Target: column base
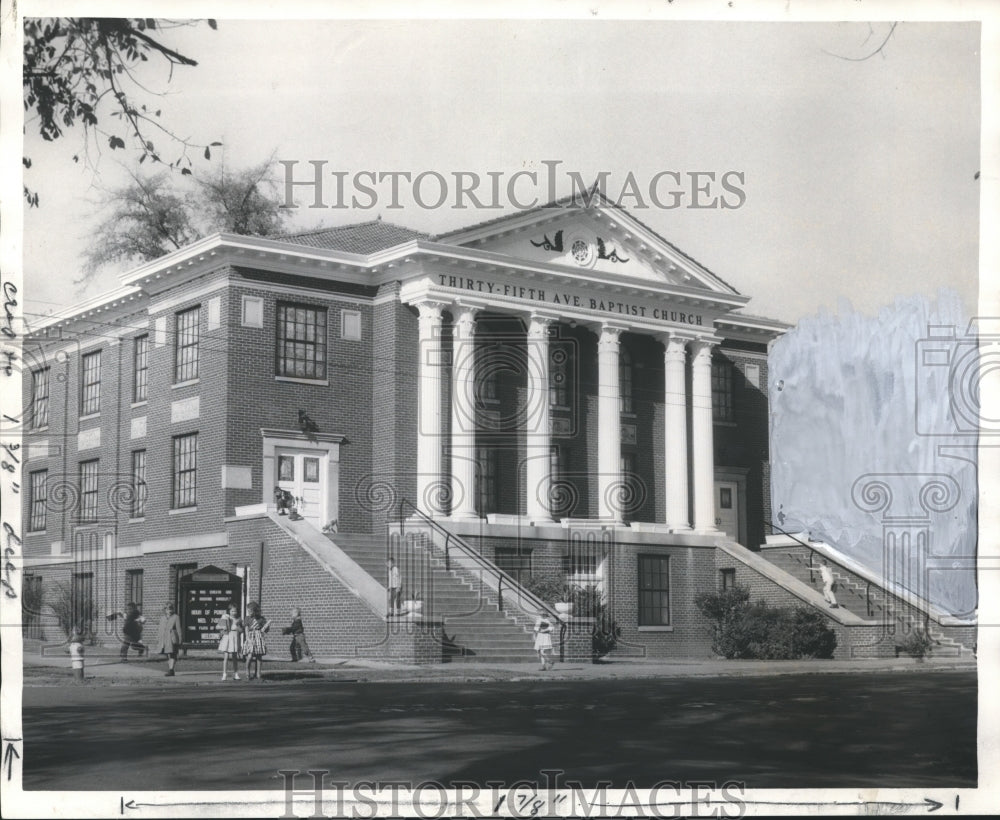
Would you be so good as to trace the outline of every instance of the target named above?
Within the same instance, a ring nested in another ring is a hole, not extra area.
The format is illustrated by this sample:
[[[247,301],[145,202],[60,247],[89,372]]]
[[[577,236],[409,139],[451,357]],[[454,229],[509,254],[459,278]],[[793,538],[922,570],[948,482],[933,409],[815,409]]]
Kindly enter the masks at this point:
[[[716,535],[723,534],[725,532],[713,526],[708,528],[695,528],[689,531],[693,532],[693,534],[704,535]]]
[[[673,525],[669,525],[671,532],[680,533],[689,533],[696,532],[691,526],[687,525]]]

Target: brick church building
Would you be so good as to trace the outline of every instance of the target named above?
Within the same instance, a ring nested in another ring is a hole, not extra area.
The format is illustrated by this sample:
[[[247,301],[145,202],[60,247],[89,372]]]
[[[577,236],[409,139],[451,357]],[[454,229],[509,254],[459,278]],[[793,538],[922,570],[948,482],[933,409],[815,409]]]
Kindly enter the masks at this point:
[[[26,340],[23,522],[26,586],[45,603],[62,590],[71,597],[75,619],[99,641],[114,641],[115,623],[104,616],[133,600],[152,618],[169,602],[178,606],[190,646],[212,646],[214,619],[228,600],[257,600],[279,624],[292,606],[301,606],[316,654],[422,659],[531,657],[530,623],[554,603],[537,582],[591,588],[622,630],[618,651],[647,656],[708,655],[710,632],[693,605],[694,595],[754,573],[769,514],[767,351],[786,326],[742,311],[748,298],[620,208],[603,201],[526,211],[434,237],[380,220],[275,238],[214,235],[122,275],[120,288],[50,319]],[[387,556],[401,568],[403,616],[387,611]],[[290,494],[293,514],[281,515],[275,490]]]

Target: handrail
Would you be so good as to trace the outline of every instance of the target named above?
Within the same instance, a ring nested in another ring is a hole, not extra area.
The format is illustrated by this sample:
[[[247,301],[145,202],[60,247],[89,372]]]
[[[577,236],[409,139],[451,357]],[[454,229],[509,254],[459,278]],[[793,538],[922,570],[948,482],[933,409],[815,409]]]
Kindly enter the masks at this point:
[[[503,587],[505,582],[509,589],[516,591],[519,600],[527,600],[529,604],[546,613],[558,622],[562,621],[552,607],[523,587],[511,576],[483,557],[469,545],[421,511],[408,500],[404,498],[399,502],[399,519],[400,535],[403,536],[404,519],[404,507],[408,509],[426,524],[445,537],[446,565],[450,570],[449,546],[452,542],[465,556],[472,559],[480,568],[497,577],[498,611],[504,611]]]
[[[941,623],[940,619],[931,615],[930,610],[935,608],[931,602],[921,598],[915,593],[903,587],[896,589],[890,588],[889,584],[884,581],[875,583],[882,595],[893,599],[915,610],[922,615],[925,623],[925,631],[932,619],[937,623]],[[871,610],[871,589],[872,581],[846,564],[828,555],[823,555],[826,559],[843,571],[850,573],[866,583],[869,614]],[[764,523],[773,530],[782,534],[810,550],[810,575],[812,571],[812,563],[813,555],[818,551],[816,545],[805,542],[793,534],[786,531],[765,518]],[[901,623],[906,622],[904,616],[897,616],[902,618]]]

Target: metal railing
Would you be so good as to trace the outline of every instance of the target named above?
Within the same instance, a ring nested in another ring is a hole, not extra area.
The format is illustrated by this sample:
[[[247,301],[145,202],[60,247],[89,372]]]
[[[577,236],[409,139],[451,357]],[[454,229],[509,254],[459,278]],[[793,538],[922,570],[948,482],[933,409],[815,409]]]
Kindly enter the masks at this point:
[[[885,585],[875,584],[874,586],[882,596],[883,613],[887,614],[896,607],[889,607],[890,599],[898,603],[916,610],[922,617],[925,632],[928,631],[931,618],[927,610],[911,601],[907,601],[905,597],[889,589]],[[860,576],[851,569],[832,558],[826,558],[842,571],[850,574],[849,582],[858,585],[863,581],[865,585],[866,611],[868,617],[874,617],[874,607],[872,599],[873,581]],[[810,581],[813,582],[813,561],[816,551],[815,545],[803,541],[793,534],[786,531],[765,518],[764,522],[770,529],[788,537],[809,550],[809,561]],[[893,612],[892,621],[888,626],[894,630],[897,623],[905,630],[909,628],[916,619],[907,617],[897,612]]]
[[[537,614],[544,612],[552,618],[554,623],[561,623],[560,642],[560,650],[561,654],[566,630],[566,625],[551,606],[520,585],[515,579],[478,553],[475,549],[427,515],[406,499],[400,499],[398,519],[400,538],[403,534],[407,517],[404,511],[409,510],[411,518],[416,517],[423,524],[444,537],[445,564],[447,572],[451,570],[451,548],[454,546],[462,556],[473,561],[477,568],[495,577],[498,601],[498,611],[504,612],[504,587],[516,594],[516,600],[527,603],[535,608],[535,612],[527,611],[523,605],[518,607],[524,614]]]

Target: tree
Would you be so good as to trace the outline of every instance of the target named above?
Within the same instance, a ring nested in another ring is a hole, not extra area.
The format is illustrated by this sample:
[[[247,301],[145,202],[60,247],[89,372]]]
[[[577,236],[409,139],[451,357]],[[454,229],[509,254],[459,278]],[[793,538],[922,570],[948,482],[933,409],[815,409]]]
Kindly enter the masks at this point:
[[[130,182],[106,192],[102,202],[107,212],[98,225],[85,256],[85,272],[79,281],[85,281],[100,269],[116,262],[143,262],[163,256],[211,233],[220,232],[259,236],[277,233],[290,213],[281,208],[276,186],[272,176],[273,158],[245,169],[232,170],[223,163],[210,175],[182,187],[178,179],[164,172],[148,176],[130,171]]]
[[[131,174],[132,182],[110,193],[104,203],[112,208],[99,225],[85,254],[85,277],[114,262],[156,259],[199,238],[200,234],[192,223],[187,200],[172,188],[169,173],[162,172],[151,176]]]
[[[175,67],[194,67],[198,62],[165,45],[159,34],[174,28],[197,25],[203,22],[130,18],[44,18],[24,20],[23,91],[26,131],[30,123],[46,141],[62,138],[64,129],[83,124],[86,146],[91,136],[99,137],[98,146],[104,139],[112,150],[125,149],[129,142],[140,152],[140,161],[164,162],[151,137],[155,132],[167,137],[169,144],[180,147],[180,154],[167,164],[189,174],[191,162],[186,152],[192,148],[204,148],[205,157],[210,159],[210,147],[185,140],[160,122],[161,110],[142,101],[151,93],[135,76],[136,68],[152,59],[166,65],[170,81]],[[38,206],[38,195],[25,186],[24,195],[30,206]],[[109,127],[110,118],[119,120],[118,128]],[[25,168],[31,168],[31,158],[24,157]],[[206,21],[215,30],[215,20]]]

